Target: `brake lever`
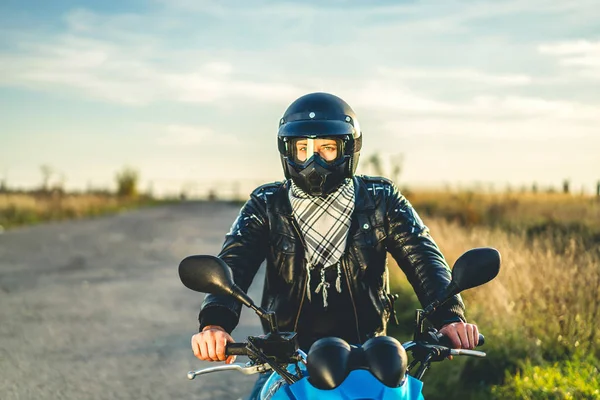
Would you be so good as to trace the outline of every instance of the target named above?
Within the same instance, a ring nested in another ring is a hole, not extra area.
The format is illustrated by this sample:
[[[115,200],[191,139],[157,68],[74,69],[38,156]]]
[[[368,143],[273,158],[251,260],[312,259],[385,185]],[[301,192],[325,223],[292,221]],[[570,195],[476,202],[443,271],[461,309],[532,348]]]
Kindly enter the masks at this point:
[[[245,375],[249,375],[266,372],[272,368],[266,364],[259,364],[255,365],[245,364],[241,364],[233,364],[207,368],[195,371],[191,371],[187,373],[188,380],[193,380],[197,376],[217,372],[234,370],[239,372]]]

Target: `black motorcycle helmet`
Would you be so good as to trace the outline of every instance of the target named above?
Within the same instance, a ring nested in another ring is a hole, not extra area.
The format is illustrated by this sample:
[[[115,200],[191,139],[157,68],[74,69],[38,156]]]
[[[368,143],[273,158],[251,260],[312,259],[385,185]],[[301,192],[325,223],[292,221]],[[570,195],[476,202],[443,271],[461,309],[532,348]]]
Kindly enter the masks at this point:
[[[362,142],[362,135],[356,115],[350,106],[343,100],[331,94],[318,92],[305,95],[297,99],[288,107],[280,121],[278,133],[278,146],[283,167],[286,178],[290,179],[305,192],[311,195],[320,196],[330,193],[339,187],[345,179],[353,177],[357,166]],[[326,160],[319,153],[308,154],[302,159],[297,156],[297,141],[310,139],[330,139],[334,141],[337,147],[337,157],[332,160]]]

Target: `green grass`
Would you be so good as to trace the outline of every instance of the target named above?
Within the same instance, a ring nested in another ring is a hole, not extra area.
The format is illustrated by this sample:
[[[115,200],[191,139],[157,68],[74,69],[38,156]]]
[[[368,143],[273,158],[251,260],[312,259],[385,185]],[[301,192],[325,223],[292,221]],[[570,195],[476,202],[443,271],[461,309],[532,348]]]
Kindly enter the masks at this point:
[[[516,375],[507,375],[505,385],[493,387],[491,391],[493,399],[554,400],[564,400],[571,399],[575,400],[600,399],[600,365],[597,360],[590,357],[573,361],[569,360],[542,365],[536,365],[529,360],[524,363]]]

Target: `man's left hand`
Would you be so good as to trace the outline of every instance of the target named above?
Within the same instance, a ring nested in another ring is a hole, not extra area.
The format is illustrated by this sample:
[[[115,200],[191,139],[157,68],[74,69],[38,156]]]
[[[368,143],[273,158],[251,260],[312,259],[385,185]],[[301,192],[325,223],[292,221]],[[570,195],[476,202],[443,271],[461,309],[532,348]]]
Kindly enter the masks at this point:
[[[452,348],[461,349],[473,349],[477,346],[479,337],[478,329],[476,325],[462,322],[455,322],[443,326],[438,332],[448,337],[452,344]]]

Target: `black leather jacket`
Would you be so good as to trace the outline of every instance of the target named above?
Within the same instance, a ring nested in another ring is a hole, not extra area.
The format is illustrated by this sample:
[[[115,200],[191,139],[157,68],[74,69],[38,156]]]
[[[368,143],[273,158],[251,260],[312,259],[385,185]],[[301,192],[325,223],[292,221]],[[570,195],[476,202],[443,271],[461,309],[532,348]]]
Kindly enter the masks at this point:
[[[427,229],[409,202],[388,179],[377,177],[355,176],[355,207],[348,236],[346,252],[342,258],[342,271],[349,288],[357,324],[346,329],[356,329],[362,342],[372,336],[385,334],[387,322],[393,310],[393,303],[387,294],[389,290],[386,257],[388,252],[393,256],[413,287],[422,305],[426,306],[444,291],[450,280],[450,269]],[[247,291],[261,263],[267,261],[262,307],[275,311],[281,331],[295,331],[306,296],[307,273],[305,269],[304,250],[299,228],[293,217],[288,195],[289,181],[264,185],[256,189],[241,210],[229,233],[219,255],[232,269],[235,281],[243,290]],[[206,295],[199,317],[200,329],[207,325],[220,325],[230,333],[238,323],[242,305],[228,296]],[[431,316],[430,321],[438,328],[446,322],[464,321],[464,304],[458,294]]]

